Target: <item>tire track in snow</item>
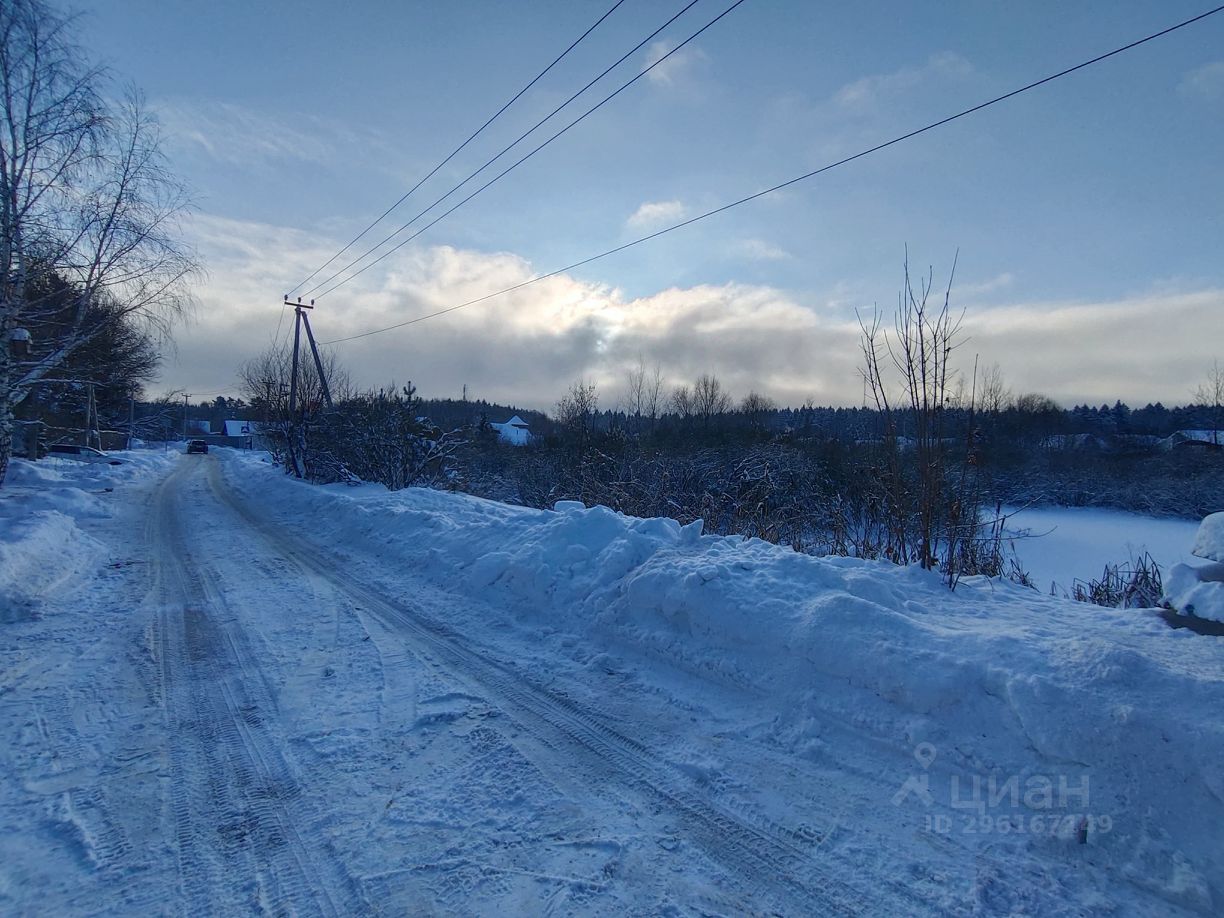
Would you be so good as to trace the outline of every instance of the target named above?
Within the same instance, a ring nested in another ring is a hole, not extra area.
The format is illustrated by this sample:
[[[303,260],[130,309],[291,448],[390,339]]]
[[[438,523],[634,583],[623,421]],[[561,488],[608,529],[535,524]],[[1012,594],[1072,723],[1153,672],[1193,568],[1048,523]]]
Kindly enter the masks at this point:
[[[355,882],[325,847],[298,827],[314,828],[315,814],[301,806],[297,775],[259,712],[274,709],[270,692],[210,577],[194,565],[175,498],[184,481],[198,474],[199,463],[183,464],[158,488],[147,531],[154,562],[152,599],[159,607],[155,639],[168,737],[171,772],[168,800],[178,862],[182,913],[264,911],[280,913],[336,915],[369,910]]]
[[[747,883],[753,912],[765,902],[788,913],[825,914],[858,914],[867,903],[895,914],[930,913],[937,905],[900,880],[883,877],[870,886],[832,870],[819,859],[822,836],[808,831],[790,829],[759,815],[723,805],[643,744],[563,694],[533,683],[523,673],[469,648],[462,636],[408,604],[390,598],[250,511],[227,488],[216,463],[209,463],[209,483],[216,497],[263,537],[282,556],[326,579],[362,608],[413,641],[422,660],[480,688],[536,740],[565,754],[564,768],[580,772],[586,786],[598,792],[613,782],[664,808],[684,828],[684,838]]]

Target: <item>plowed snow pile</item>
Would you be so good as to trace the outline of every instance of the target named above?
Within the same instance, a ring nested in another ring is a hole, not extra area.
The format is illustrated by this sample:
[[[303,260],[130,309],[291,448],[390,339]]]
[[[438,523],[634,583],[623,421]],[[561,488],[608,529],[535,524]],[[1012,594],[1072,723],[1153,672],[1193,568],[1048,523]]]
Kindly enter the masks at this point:
[[[116,452],[111,456],[120,460],[121,465],[91,464],[66,459],[46,459],[35,463],[15,458],[9,465],[0,493],[0,623],[33,613],[38,597],[64,581],[90,569],[101,555],[101,545],[75,525],[78,518],[107,518],[109,493],[117,482],[130,481],[165,466],[175,454],[131,452]]]
[[[226,459],[226,476],[253,508],[289,523],[324,546],[378,558],[386,568],[411,568],[459,592],[482,596],[517,621],[535,622],[613,649],[641,668],[680,670],[741,694],[787,745],[803,756],[836,758],[837,725],[876,736],[887,749],[918,752],[931,794],[964,804],[968,789],[937,779],[941,768],[1000,782],[1015,778],[1023,791],[1052,781],[1055,815],[1088,816],[1093,845],[1083,849],[1139,884],[1193,910],[1212,911],[1224,898],[1224,641],[1169,628],[1151,611],[1105,609],[1051,597],[1007,583],[970,579],[952,593],[930,572],[853,559],[808,557],[762,541],[702,535],[699,524],[624,517],[605,508],[562,502],[553,512],[516,508],[462,495],[414,489],[389,494],[380,487],[314,487],[292,480],[250,454]],[[1041,799],[1026,796],[1023,813],[1043,812]],[[1037,852],[1055,840],[1035,834],[1027,843]]]

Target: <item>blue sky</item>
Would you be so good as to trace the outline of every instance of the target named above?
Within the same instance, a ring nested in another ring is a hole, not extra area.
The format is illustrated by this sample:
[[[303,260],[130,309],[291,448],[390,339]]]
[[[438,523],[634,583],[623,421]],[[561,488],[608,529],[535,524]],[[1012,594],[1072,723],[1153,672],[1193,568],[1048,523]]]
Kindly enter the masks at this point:
[[[546,408],[580,374],[596,379],[611,405],[622,369],[640,354],[676,383],[706,370],[720,374],[738,396],[753,388],[790,402],[858,403],[853,310],[894,303],[904,251],[942,277],[960,248],[956,302],[969,308],[967,358],[998,362],[1015,389],[1044,392],[1061,401],[1186,402],[1224,338],[1224,28],[1223,15],[792,189],[533,288],[441,319],[338,347],[362,384],[412,378],[426,394],[456,394],[465,381],[476,395]],[[1200,12],[1207,3],[985,2],[827,4],[748,0],[693,44],[447,220],[319,304],[314,320],[322,340],[393,323],[545,272],[821,165]],[[280,297],[415,182],[604,11],[612,2],[212,2],[108,0],[85,6],[82,39],[92,52],[142,89],[163,117],[172,164],[193,188],[200,209],[189,227],[209,270],[196,323],[180,337],[160,385],[200,393],[232,389],[235,366],[272,340]],[[396,211],[372,241],[405,221],[682,7],[680,2],[629,0],[456,161]],[[704,0],[590,92],[580,112],[722,10],[731,0]]]

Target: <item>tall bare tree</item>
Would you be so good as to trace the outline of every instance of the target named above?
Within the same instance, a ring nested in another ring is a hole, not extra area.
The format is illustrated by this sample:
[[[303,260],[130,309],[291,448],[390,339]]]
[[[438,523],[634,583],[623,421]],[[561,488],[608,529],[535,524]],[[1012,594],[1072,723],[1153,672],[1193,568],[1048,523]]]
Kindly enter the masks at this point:
[[[907,254],[904,264],[904,281],[893,318],[893,333],[890,337],[877,312],[870,324],[860,321],[864,379],[885,425],[888,467],[883,484],[889,543],[885,551],[891,559],[905,564],[916,558],[924,568],[936,568],[942,540],[946,545],[960,520],[950,519],[949,509],[957,502],[948,492],[948,461],[945,424],[954,376],[950,358],[960,342],[964,313],[951,308],[951,292],[956,266],[955,258],[942,299],[931,299],[935,291],[932,270],[916,279],[911,273]],[[902,423],[908,421],[911,426],[915,479],[912,484],[905,481],[899,449]],[[899,393],[894,387],[893,378],[899,383]]]
[[[728,413],[731,409],[733,404],[730,394],[723,388],[721,383],[714,374],[701,374],[693,386],[694,414],[701,418],[703,426],[708,429],[711,421],[715,416]]]
[[[687,385],[681,384],[674,389],[669,400],[671,410],[677,415],[681,422],[687,422],[695,413],[695,400],[692,392]]]
[[[664,387],[664,379],[660,365],[656,362],[644,381],[643,392],[643,410],[651,425],[652,433],[655,429],[659,418],[665,406]]]
[[[648,369],[643,357],[639,354],[636,364],[630,367],[625,376],[625,387],[621,406],[627,417],[631,419],[634,432],[640,434],[648,420],[653,431],[663,406],[664,398],[664,380],[659,363]]]
[[[265,411],[267,421],[286,420],[292,369],[292,352],[289,346],[269,348],[244,363],[238,371],[241,392],[249,403]],[[340,362],[335,352],[321,349],[320,357],[328,388],[335,402],[345,401],[354,393],[350,373]],[[302,405],[307,408],[323,403],[324,387],[312,359],[300,359],[298,370],[298,396]]]
[[[979,376],[976,400],[980,411],[996,417],[1009,407],[1012,402],[1012,392],[1005,382],[1002,371],[998,363],[994,363],[981,370]]]
[[[189,304],[188,280],[199,269],[192,252],[183,244],[178,221],[189,205],[185,191],[169,172],[161,150],[158,124],[132,90],[117,103],[108,102],[106,73],[86,63],[86,56],[73,40],[73,19],[62,16],[43,0],[4,0],[0,5],[0,481],[11,455],[12,411],[34,385],[63,366],[70,356],[102,332],[89,320],[92,305],[103,295],[121,317],[163,334]],[[74,301],[55,337],[32,342],[28,352],[16,358],[8,345],[14,332],[43,318],[48,305],[32,293],[37,277],[54,272],[74,289]]]
[[[1224,413],[1224,370],[1216,359],[1207,374],[1206,378],[1197,388],[1194,394],[1196,404],[1207,409],[1211,426],[1213,444],[1218,445],[1220,441],[1221,420]]]
[[[769,397],[753,391],[748,394],[741,402],[739,410],[747,420],[752,430],[759,433],[765,430],[769,416],[777,410],[777,404]]]
[[[621,398],[621,407],[630,422],[634,433],[640,435],[647,398],[647,372],[644,358],[639,354],[636,364],[630,367],[625,376],[624,392]]]

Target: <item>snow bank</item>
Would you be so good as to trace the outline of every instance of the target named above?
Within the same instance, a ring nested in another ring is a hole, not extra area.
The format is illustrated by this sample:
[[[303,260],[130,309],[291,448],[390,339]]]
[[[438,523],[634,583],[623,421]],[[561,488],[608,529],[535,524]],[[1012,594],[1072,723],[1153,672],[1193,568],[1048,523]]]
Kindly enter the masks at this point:
[[[1192,565],[1186,564],[1175,565],[1170,571],[1165,583],[1165,602],[1180,614],[1224,623],[1224,513],[1213,513],[1203,519],[1194,538],[1192,552],[1198,558],[1206,559],[1214,563]]]
[[[1174,610],[1180,614],[1224,623],[1224,564],[1217,563],[1205,566],[1175,565],[1170,571],[1165,583],[1165,602]]]
[[[1192,553],[1197,557],[1217,562],[1224,562],[1224,513],[1211,513],[1203,519],[1196,534],[1192,548]]]
[[[415,569],[460,591],[487,596],[492,609],[512,609],[518,620],[578,635],[632,659],[647,657],[747,694],[780,741],[816,757],[846,729],[869,733],[907,750],[930,742],[944,761],[979,774],[1056,775],[1086,789],[1083,812],[1111,816],[1114,830],[1101,841],[1124,866],[1200,909],[1224,870],[1218,827],[1224,820],[1224,740],[1224,643],[1166,627],[1155,614],[1076,604],[1012,585],[972,578],[951,594],[931,572],[856,559],[809,557],[757,540],[709,536],[669,519],[633,519],[603,508],[563,502],[553,512],[516,508],[468,496],[413,489],[389,494],[380,487],[306,486],[245,455],[227,460],[227,475],[246,500],[300,526],[318,540]]]
[[[102,545],[77,527],[77,519],[109,518],[111,493],[119,485],[135,482],[169,467],[170,454],[130,452],[113,453],[122,465],[90,464],[71,460],[11,461],[0,492],[0,623],[33,614],[39,596],[96,565],[102,556]]]

